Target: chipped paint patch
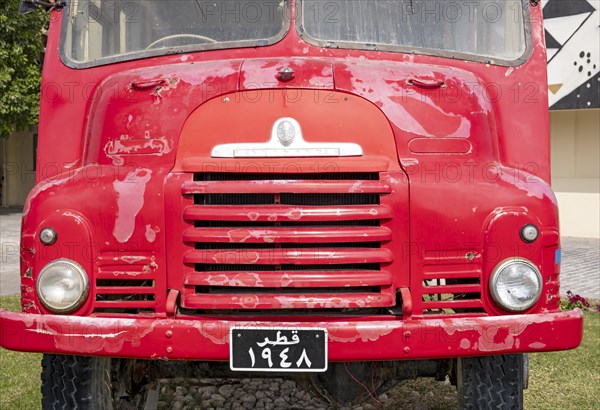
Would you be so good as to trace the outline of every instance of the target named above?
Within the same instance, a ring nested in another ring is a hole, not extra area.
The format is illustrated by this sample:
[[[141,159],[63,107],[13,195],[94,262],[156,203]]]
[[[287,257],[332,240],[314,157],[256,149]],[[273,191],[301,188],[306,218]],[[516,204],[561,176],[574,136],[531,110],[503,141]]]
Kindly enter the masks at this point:
[[[375,322],[371,324],[340,323],[339,326],[334,329],[330,327],[328,335],[329,340],[339,342],[353,342],[360,340],[363,342],[373,342],[378,340],[382,337],[390,334],[394,331],[395,327],[382,323]]]
[[[146,259],[146,257],[142,256],[126,255],[125,256],[117,257],[114,258],[115,261],[121,260],[122,261],[129,264],[133,264],[141,261]]]
[[[460,342],[460,348],[463,349],[467,350],[468,349],[471,347],[471,341],[470,343],[469,339],[463,338]]]
[[[303,214],[301,209],[295,209],[286,214],[287,218],[291,220],[299,220],[302,218]]]
[[[123,135],[118,139],[108,141],[104,148],[105,155],[111,159],[114,165],[123,165],[125,156],[143,155],[162,156],[171,152],[173,143],[165,137],[152,138],[149,133],[145,133],[144,138],[130,138],[129,135]]]
[[[127,242],[131,237],[135,228],[135,220],[137,215],[143,206],[146,184],[150,179],[153,171],[149,169],[138,169],[129,173],[123,181],[114,181],[113,185],[117,198],[117,214],[113,231],[113,235],[118,242],[123,243]]]
[[[155,242],[156,238],[158,232],[160,232],[160,228],[156,226],[152,227],[149,223],[146,227],[145,236],[147,240],[151,243]]]
[[[172,77],[167,81],[165,85],[159,86],[154,89],[154,90],[149,94],[155,98],[154,104],[156,105],[160,104],[163,98],[164,98],[163,93],[164,92],[172,89],[176,89],[180,81],[180,79],[176,77]]]
[[[245,242],[252,237],[252,234],[250,230],[246,229],[235,229],[228,232],[227,235],[229,239],[229,242],[234,243],[243,243]]]
[[[70,211],[66,211],[61,214],[64,216],[69,217],[75,220],[75,222],[79,225],[83,222],[83,218],[79,215],[71,212]]]
[[[194,323],[192,327],[199,331],[200,334],[211,341],[216,344],[222,345],[227,343],[229,338],[229,330],[226,322],[217,322],[213,323]]]
[[[261,278],[260,278],[259,274],[248,272],[243,272],[233,276],[225,275],[226,274],[210,275],[208,276],[205,281],[207,285],[212,286],[219,286],[242,287],[263,287],[263,283]]]
[[[348,192],[351,193],[363,192],[362,191],[362,181],[357,181],[350,187]]]
[[[281,278],[281,286],[284,287],[288,287],[292,282],[292,280],[290,276],[286,273],[287,274],[283,274]]]

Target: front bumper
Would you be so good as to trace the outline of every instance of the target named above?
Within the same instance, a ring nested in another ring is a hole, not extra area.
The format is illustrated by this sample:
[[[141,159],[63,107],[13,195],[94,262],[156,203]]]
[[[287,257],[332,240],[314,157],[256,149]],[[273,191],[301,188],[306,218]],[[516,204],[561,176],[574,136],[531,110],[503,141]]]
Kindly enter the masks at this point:
[[[421,359],[565,350],[577,347],[582,340],[583,316],[580,310],[566,312],[474,318],[389,320],[339,319],[325,321],[283,322],[266,322],[196,319],[141,318],[106,318],[27,314],[8,312],[0,309],[0,345],[8,349],[21,351],[150,359],[229,360],[229,326],[268,327],[314,327],[327,328],[329,333],[328,356],[330,361],[356,361]]]

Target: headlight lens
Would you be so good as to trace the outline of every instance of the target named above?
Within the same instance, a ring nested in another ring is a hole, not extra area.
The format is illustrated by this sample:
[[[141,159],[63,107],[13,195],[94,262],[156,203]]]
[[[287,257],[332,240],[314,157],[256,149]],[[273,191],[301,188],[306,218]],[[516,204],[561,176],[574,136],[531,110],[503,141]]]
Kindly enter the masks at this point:
[[[503,308],[510,311],[525,311],[534,305],[538,300],[542,291],[542,276],[536,267],[529,261],[521,259],[509,259],[499,264],[494,270],[491,276],[489,287],[494,300]]]
[[[86,299],[89,292],[89,283],[87,275],[84,269],[78,263],[65,259],[61,259],[52,262],[45,266],[40,273],[37,280],[37,293],[40,300],[44,307],[53,312],[58,313],[71,313],[80,307]]]

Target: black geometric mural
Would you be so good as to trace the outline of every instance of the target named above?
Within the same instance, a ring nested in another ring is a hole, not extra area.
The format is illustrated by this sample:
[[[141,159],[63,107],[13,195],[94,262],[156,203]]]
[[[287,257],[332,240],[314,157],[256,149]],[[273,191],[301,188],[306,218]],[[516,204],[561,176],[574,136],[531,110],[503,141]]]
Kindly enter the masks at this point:
[[[546,47],[549,49],[559,49],[561,48],[561,44],[546,30],[545,29],[545,33]]]
[[[545,5],[543,10],[545,19],[557,18],[586,13],[590,13],[595,10],[587,0],[559,0],[557,1],[550,1]]]
[[[551,107],[553,110],[572,109],[595,108],[600,107],[600,73],[598,73],[587,82],[560,100]]]
[[[551,109],[600,108],[600,0],[545,0],[543,4],[546,44],[548,53],[549,97]]]

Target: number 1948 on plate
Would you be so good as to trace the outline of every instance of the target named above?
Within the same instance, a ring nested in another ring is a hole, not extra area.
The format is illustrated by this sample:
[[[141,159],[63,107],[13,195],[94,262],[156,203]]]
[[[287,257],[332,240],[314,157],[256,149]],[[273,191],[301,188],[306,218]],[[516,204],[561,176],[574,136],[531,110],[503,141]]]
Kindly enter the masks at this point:
[[[327,370],[327,330],[312,328],[251,328],[233,327],[230,331],[230,367],[232,371],[311,372],[323,372]]]

